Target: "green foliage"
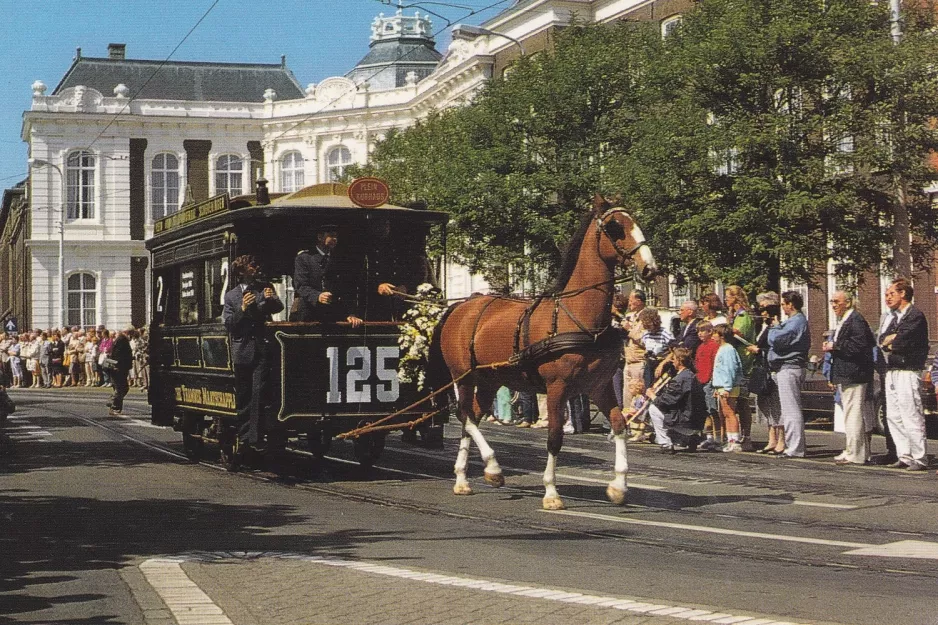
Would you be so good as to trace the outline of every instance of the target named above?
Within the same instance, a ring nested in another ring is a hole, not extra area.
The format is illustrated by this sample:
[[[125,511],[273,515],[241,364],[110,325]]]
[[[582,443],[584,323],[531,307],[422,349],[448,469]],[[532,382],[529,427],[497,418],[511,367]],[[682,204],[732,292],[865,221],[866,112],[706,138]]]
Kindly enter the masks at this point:
[[[937,74],[930,61],[938,50],[938,42],[929,30],[933,25],[933,8],[909,15],[906,37],[898,47],[890,40],[888,6],[861,0],[706,0],[685,16],[680,30],[665,42],[654,66],[650,66],[641,117],[629,133],[636,138],[628,154],[611,166],[620,185],[654,235],[656,257],[669,268],[701,283],[717,279],[758,288],[776,285],[780,277],[812,283],[831,256],[841,277],[856,281],[864,270],[878,268],[890,250],[892,213],[897,177],[905,181],[913,214],[913,231],[925,248],[935,245],[934,217],[923,190],[935,180],[935,171],[927,165],[927,155],[937,147],[931,121],[936,112]]]
[[[889,36],[888,6],[859,0],[704,0],[688,13],[675,33],[663,41],[655,24],[574,25],[559,32],[552,51],[521,58],[506,79],[492,79],[468,105],[435,113],[406,130],[392,133],[378,145],[369,164],[353,173],[378,175],[389,180],[396,203],[420,202],[452,214],[450,243],[454,256],[504,289],[521,277],[543,287],[592,193],[621,194],[628,209],[639,217],[661,265],[691,281],[705,283],[718,279],[755,289],[776,285],[781,277],[810,282],[831,256],[844,277],[879,267],[890,251],[896,180],[905,181],[915,238],[925,250],[938,240],[933,212],[923,192],[937,177],[925,158],[938,147],[933,119],[938,116],[938,36],[932,34],[933,6],[906,12],[904,41],[896,46]]]

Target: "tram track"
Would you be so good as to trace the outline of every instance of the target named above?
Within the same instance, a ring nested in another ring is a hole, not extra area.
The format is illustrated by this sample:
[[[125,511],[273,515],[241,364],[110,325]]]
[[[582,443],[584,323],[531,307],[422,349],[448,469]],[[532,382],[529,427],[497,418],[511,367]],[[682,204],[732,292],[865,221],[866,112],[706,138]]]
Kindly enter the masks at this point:
[[[484,514],[457,509],[455,504],[427,502],[396,491],[393,496],[367,491],[381,481],[350,482],[334,485],[254,469],[231,473],[219,464],[205,460],[194,462],[173,448],[172,444],[151,440],[126,430],[119,420],[112,424],[59,407],[56,411],[86,425],[104,430],[121,439],[172,459],[181,465],[196,465],[230,475],[232,479],[245,480],[321,495],[424,514],[441,515],[474,523],[556,535],[610,540],[663,550],[667,553],[677,552],[708,557],[725,557],[725,545],[719,541],[689,539],[680,532],[637,532],[633,529],[584,527],[584,522],[561,517],[532,518],[530,514],[496,513],[490,509]],[[664,508],[632,503],[622,508],[612,507],[605,499],[580,496],[564,493],[565,500],[581,504],[602,506],[611,515],[628,511],[661,512],[688,522],[721,523],[741,522],[768,525],[781,523],[789,530],[823,531],[837,535],[892,535],[938,540],[938,533],[902,532],[880,525],[862,527],[823,521],[800,522],[779,520],[768,515],[715,513],[707,511]],[[833,554],[823,555],[806,559],[804,555],[793,556],[784,548],[768,548],[758,543],[741,542],[733,547],[733,556],[757,562],[828,568],[841,568],[888,575],[911,575],[938,580],[938,571],[897,568],[885,560],[871,559],[857,560]],[[450,476],[404,469],[382,463],[372,469],[381,475],[433,481],[449,485]],[[540,486],[513,485],[509,483],[498,492],[503,496],[540,499],[543,493]],[[323,466],[343,467],[358,471],[357,462],[333,454],[323,458]],[[290,456],[297,462],[312,462],[312,454],[292,448]],[[452,459],[442,454],[419,450],[427,459],[446,464]],[[520,477],[539,475],[535,470],[511,467],[508,472]],[[478,478],[472,481],[475,488],[486,488]],[[389,446],[387,452],[412,451]]]

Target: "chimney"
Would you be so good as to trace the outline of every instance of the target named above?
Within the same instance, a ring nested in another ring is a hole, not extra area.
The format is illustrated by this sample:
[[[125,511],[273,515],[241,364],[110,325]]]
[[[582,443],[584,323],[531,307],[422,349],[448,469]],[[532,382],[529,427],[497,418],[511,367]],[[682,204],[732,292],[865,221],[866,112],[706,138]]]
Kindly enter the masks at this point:
[[[266,205],[270,204],[270,198],[267,186],[268,182],[265,178],[261,178],[256,181],[256,199],[257,205]]]
[[[115,60],[125,60],[126,44],[122,43],[109,43],[108,46],[108,58]]]

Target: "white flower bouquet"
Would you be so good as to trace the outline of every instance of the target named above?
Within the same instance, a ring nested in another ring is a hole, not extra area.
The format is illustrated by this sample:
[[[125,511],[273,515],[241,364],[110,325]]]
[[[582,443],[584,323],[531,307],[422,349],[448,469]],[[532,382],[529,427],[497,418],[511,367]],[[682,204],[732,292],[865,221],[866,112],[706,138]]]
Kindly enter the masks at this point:
[[[401,357],[399,362],[398,377],[401,382],[407,383],[416,382],[418,389],[422,391],[425,380],[425,373],[433,331],[446,309],[446,302],[441,297],[438,289],[427,283],[418,286],[415,298],[417,302],[403,316],[400,335],[398,341],[401,348]]]

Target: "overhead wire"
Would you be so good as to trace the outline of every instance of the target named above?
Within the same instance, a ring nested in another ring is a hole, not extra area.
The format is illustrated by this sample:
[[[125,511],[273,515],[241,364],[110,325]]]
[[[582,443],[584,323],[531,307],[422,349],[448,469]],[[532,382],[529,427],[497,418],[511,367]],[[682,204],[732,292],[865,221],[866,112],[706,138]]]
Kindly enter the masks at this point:
[[[95,144],[113,124],[126,110],[142,91],[188,39],[198,27],[203,22],[219,3],[222,0],[215,0],[193,26],[189,30],[186,34],[177,44],[165,59],[159,63],[159,64],[144,82],[131,96],[123,105],[119,111],[113,114],[111,119],[106,126],[102,129],[91,143],[85,147],[89,148]]]

